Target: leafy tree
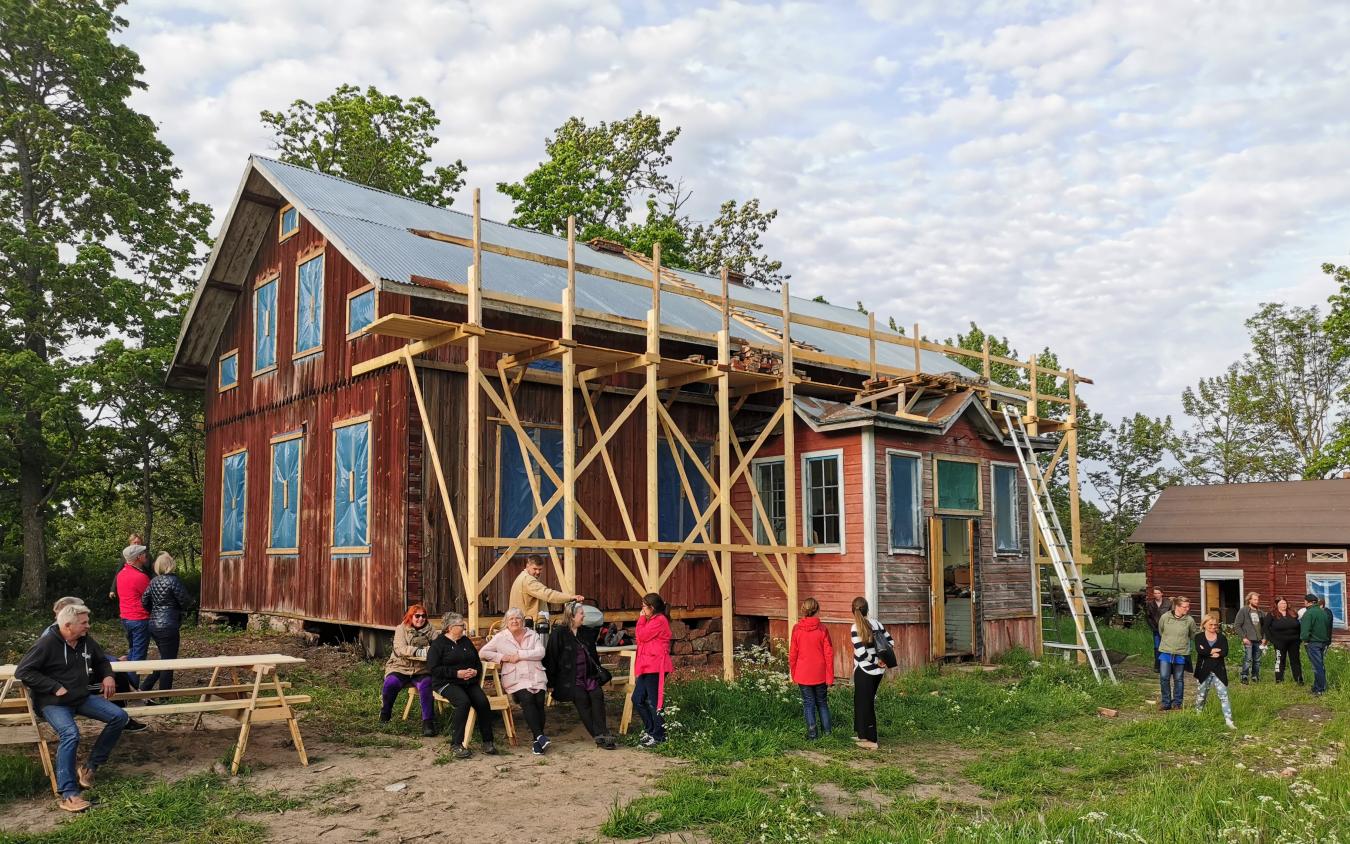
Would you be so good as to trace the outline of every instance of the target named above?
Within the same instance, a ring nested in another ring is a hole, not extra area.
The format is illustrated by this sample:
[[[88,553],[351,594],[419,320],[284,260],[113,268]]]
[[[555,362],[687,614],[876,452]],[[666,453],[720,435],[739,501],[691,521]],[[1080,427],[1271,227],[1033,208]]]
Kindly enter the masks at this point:
[[[1331,309],[1326,321],[1326,330],[1332,342],[1335,356],[1339,360],[1350,358],[1350,267],[1324,263],[1321,269],[1337,283],[1339,289],[1329,297]],[[1309,474],[1316,477],[1326,477],[1350,469],[1350,409],[1350,385],[1340,393],[1341,414],[1330,440],[1308,468]]]
[[[1254,393],[1259,399],[1254,410],[1255,418],[1290,447],[1295,455],[1295,472],[1306,478],[1322,477],[1324,451],[1331,443],[1338,402],[1344,401],[1350,386],[1350,356],[1336,330],[1336,313],[1330,323],[1323,320],[1317,308],[1302,308],[1273,303],[1264,305],[1246,322],[1253,350],[1242,359],[1241,370],[1250,377]]]
[[[1091,547],[1095,565],[1113,571],[1113,588],[1119,589],[1119,572],[1143,570],[1143,552],[1140,546],[1128,543],[1128,539],[1159,493],[1178,480],[1175,471],[1169,467],[1168,457],[1177,447],[1170,417],[1161,419],[1135,414],[1114,426],[1106,425],[1096,440],[1095,461],[1088,466],[1087,477],[1097,494],[1101,519]]]
[[[1277,431],[1262,422],[1264,400],[1258,389],[1256,379],[1234,363],[1220,376],[1200,379],[1194,388],[1188,387],[1182,394],[1182,408],[1193,424],[1179,435],[1177,458],[1184,480],[1200,484],[1221,484],[1260,481],[1287,480],[1295,471],[1295,455]]]
[[[386,95],[371,85],[364,93],[356,86],[343,84],[327,98],[314,104],[302,99],[295,100],[286,112],[261,111],[261,121],[275,132],[274,144],[284,161],[442,207],[452,206],[454,193],[464,186],[465,165],[460,159],[447,166],[428,167],[432,160],[428,150],[437,142],[433,133],[441,122],[427,100],[416,96],[405,100],[395,95]]]
[[[125,324],[126,316],[143,296],[136,269],[150,256],[166,265],[190,263],[195,244],[205,242],[208,211],[177,188],[171,152],[159,141],[153,120],[129,107],[131,93],[144,87],[138,56],[111,38],[127,25],[116,13],[120,0],[0,0],[0,228],[0,442],[4,443],[0,474],[14,477],[23,537],[22,601],[36,605],[44,599],[48,567],[46,536],[49,510],[65,479],[78,469],[100,404],[95,385],[96,369],[73,350]]]
[[[769,288],[779,287],[788,276],[781,273],[782,263],[764,256],[761,238],[777,215],[777,210],[762,211],[758,199],[724,201],[714,221],[697,222],[682,210],[690,194],[665,172],[674,159],[670,150],[681,129],[662,130],[660,118],[638,111],[631,117],[590,126],[581,117],[570,117],[545,143],[546,159],[519,182],[498,184],[498,190],[515,202],[511,223],[557,235],[565,233],[568,216],[575,217],[579,239],[606,238],[639,252],[649,252],[653,243],[661,242],[663,265],[716,274],[724,265]],[[639,201],[647,207],[645,221],[634,220],[634,208]]]

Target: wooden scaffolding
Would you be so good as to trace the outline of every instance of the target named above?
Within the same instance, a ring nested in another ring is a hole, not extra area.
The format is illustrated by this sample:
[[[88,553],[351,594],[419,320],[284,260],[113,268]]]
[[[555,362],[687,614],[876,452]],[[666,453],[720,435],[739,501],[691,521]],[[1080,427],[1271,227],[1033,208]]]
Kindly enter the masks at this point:
[[[924,394],[951,388],[953,379],[922,373],[921,350],[982,359],[983,377],[960,385],[978,390],[986,405],[1012,398],[1026,401],[1025,423],[1032,433],[1064,432],[1054,462],[1067,455],[1075,553],[1080,543],[1075,384],[1089,379],[991,354],[987,340],[981,353],[921,340],[917,323],[912,338],[878,332],[871,316],[867,329],[793,312],[786,282],[777,308],[732,297],[729,270],[721,270],[721,295],[712,294],[663,271],[659,243],[648,258],[625,253],[651,276],[622,273],[577,263],[574,219],[568,219],[566,260],[483,241],[479,189],[474,189],[472,238],[415,229],[414,234],[473,250],[465,285],[437,280],[437,285],[463,295],[468,305],[463,323],[395,313],[379,317],[366,331],[407,340],[404,347],[352,365],[353,376],[395,365],[406,366],[422,427],[424,443],[448,526],[456,565],[466,592],[469,631],[480,631],[480,597],[518,551],[545,548],[563,592],[576,592],[578,549],[599,549],[639,595],[658,591],[690,554],[706,554],[719,592],[724,676],[733,677],[732,554],[754,554],[783,592],[789,630],[795,624],[799,605],[797,578],[799,558],[815,551],[800,542],[793,407],[796,390],[860,405],[898,398],[896,412],[903,417]],[[448,344],[466,347],[467,398],[466,535],[461,535],[434,429],[423,396],[416,359]],[[533,499],[535,514],[517,536],[493,536],[483,531],[480,427],[486,422],[483,399],[514,433]],[[556,470],[526,432],[513,397],[530,363],[552,359],[560,362],[562,467]],[[752,461],[775,432],[783,440],[785,541],[756,541],[755,530],[733,507],[732,490],[744,479],[756,519],[770,525],[768,511],[751,476]],[[482,289],[483,252],[566,269],[566,286],[560,304]],[[662,355],[661,293],[697,298],[720,312],[720,329],[714,334],[664,326],[667,332],[717,349],[715,362]],[[641,410],[645,429],[646,525],[636,525],[607,444]],[[717,422],[714,469],[709,470],[669,410],[684,386],[714,384]],[[643,322],[577,308],[577,273],[647,288],[652,303]],[[683,496],[695,514],[695,525],[680,542],[659,542],[657,474],[662,440],[673,458]],[[606,536],[574,492],[580,473],[598,462],[608,477],[625,536]],[[546,337],[486,327],[483,320],[483,301],[558,313],[559,337]],[[868,338],[869,360],[829,355],[792,339],[793,323]],[[751,344],[757,353],[775,356],[782,362],[772,373],[732,365],[732,322],[753,326],[759,334],[781,336],[778,346]],[[643,353],[578,343],[574,333],[579,314],[591,322],[645,331],[646,343]],[[609,425],[603,425],[595,407],[610,378],[623,373],[642,374],[642,382]],[[809,381],[795,369],[796,363],[867,374],[860,387]],[[747,447],[735,434],[734,421],[750,399],[769,416]],[[988,375],[994,362],[1028,370],[1030,391],[993,384]],[[878,342],[913,347],[913,368],[886,367],[876,360]],[[1038,375],[1066,380],[1069,398],[1038,394]],[[1040,401],[1068,404],[1066,420],[1047,420],[1036,416]],[[684,455],[710,490],[708,504],[698,501]],[[563,536],[553,536],[547,516],[561,506]],[[779,318],[782,327],[773,330],[755,319],[756,312]],[[594,441],[584,450],[578,448],[578,432],[584,427]],[[553,484],[554,492],[545,498],[539,476]],[[495,367],[483,364],[483,353],[497,354]],[[492,562],[480,565],[487,551]]]

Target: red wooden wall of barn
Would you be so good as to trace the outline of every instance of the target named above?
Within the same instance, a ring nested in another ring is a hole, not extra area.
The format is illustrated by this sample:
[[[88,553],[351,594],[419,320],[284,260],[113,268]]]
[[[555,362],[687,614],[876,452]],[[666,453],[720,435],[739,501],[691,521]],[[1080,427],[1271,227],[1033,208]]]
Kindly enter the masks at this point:
[[[303,218],[298,232],[278,244],[275,223],[255,260],[251,278],[255,284],[277,277],[276,369],[254,375],[252,285],[242,294],[223,331],[216,355],[238,349],[238,386],[220,392],[215,368],[207,384],[202,605],[208,609],[275,613],[369,625],[392,625],[401,617],[405,601],[404,562],[407,400],[407,374],[396,368],[354,379],[349,375],[352,362],[392,349],[401,341],[370,336],[346,339],[346,295],[367,285],[366,280]],[[332,423],[364,414],[371,415],[370,554],[365,556],[331,556]],[[303,429],[298,555],[268,555],[271,456],[270,438]],[[324,247],[323,349],[294,361],[296,260]],[[221,505],[222,455],[240,448],[248,448],[244,554],[222,558],[219,552]],[[380,311],[397,306],[399,297],[381,294]]]
[[[1344,562],[1308,562],[1310,548],[1341,547],[1328,544],[1315,546],[1295,545],[1214,545],[1149,544],[1145,546],[1147,583],[1149,588],[1156,585],[1162,588],[1166,597],[1185,596],[1192,600],[1192,613],[1198,617],[1202,610],[1201,570],[1237,570],[1242,572],[1242,593],[1259,592],[1263,609],[1270,611],[1278,597],[1285,597],[1295,610],[1303,606],[1303,596],[1308,592],[1306,576],[1310,573],[1346,575],[1350,581],[1350,567]],[[1239,554],[1236,561],[1204,561],[1206,548],[1235,548]],[[1350,629],[1334,628],[1333,640],[1350,640]],[[1223,618],[1223,623],[1230,623],[1232,618]]]

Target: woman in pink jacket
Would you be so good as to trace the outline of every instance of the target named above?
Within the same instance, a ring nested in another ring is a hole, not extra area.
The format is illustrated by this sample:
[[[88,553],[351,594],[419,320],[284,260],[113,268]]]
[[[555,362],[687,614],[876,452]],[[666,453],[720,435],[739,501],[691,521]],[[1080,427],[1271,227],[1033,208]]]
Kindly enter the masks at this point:
[[[532,629],[525,626],[525,617],[521,608],[513,607],[504,614],[505,627],[492,637],[478,652],[482,660],[497,661],[504,690],[520,705],[526,721],[534,737],[532,749],[534,755],[542,755],[551,743],[545,733],[545,704],[547,680],[543,664],[546,649],[544,640]]]
[[[665,741],[666,735],[662,712],[665,675],[673,671],[670,649],[671,634],[668,611],[664,600],[656,593],[649,593],[643,597],[643,604],[636,626],[636,651],[634,671],[637,676],[632,701],[644,725],[644,733],[639,743],[645,747],[653,747]]]

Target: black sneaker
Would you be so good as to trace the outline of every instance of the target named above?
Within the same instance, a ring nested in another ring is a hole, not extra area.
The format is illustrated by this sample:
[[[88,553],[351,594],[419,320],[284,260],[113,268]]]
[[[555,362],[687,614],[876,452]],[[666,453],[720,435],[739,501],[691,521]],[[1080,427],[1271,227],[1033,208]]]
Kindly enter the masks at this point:
[[[454,746],[452,750],[452,755],[458,759],[468,759],[473,753],[464,745]]]
[[[123,727],[123,732],[141,732],[148,729],[148,725],[133,719],[128,719],[127,724]]]
[[[386,723],[391,721],[392,715],[391,711],[381,710],[379,717],[379,722]]]
[[[438,734],[433,720],[423,720],[422,725],[422,737],[434,737]]]
[[[538,740],[540,743],[540,751],[541,753],[547,750],[551,743],[549,739],[546,735],[541,735]]]
[[[482,752],[486,755],[497,755],[498,751],[493,742],[487,742],[482,745]]]
[[[604,748],[606,736],[596,736],[594,740],[597,747],[600,748]]]
[[[543,751],[545,739],[543,736],[539,736],[532,742],[532,753],[536,756],[543,756]]]
[[[617,746],[615,739],[611,736],[607,735],[603,737],[603,741],[602,748],[608,750],[615,750]]]

